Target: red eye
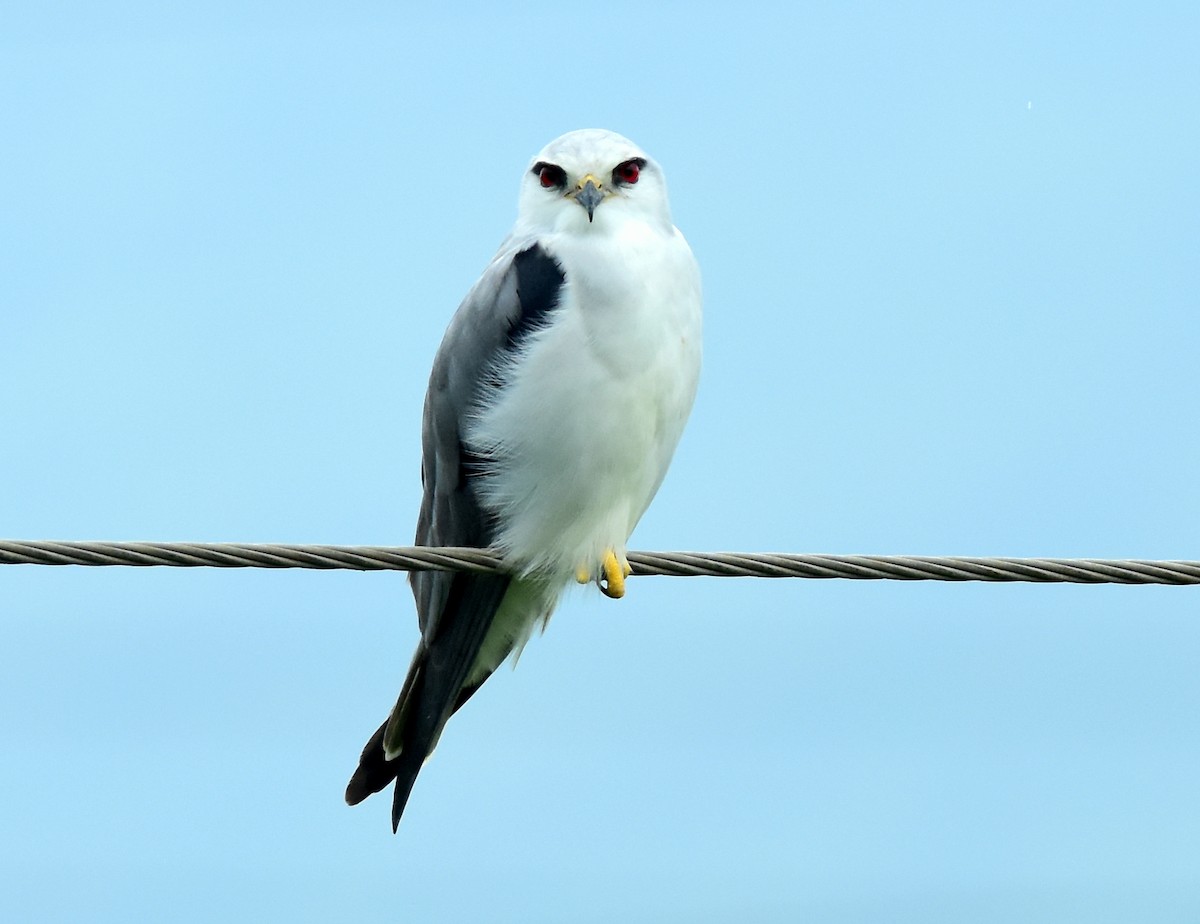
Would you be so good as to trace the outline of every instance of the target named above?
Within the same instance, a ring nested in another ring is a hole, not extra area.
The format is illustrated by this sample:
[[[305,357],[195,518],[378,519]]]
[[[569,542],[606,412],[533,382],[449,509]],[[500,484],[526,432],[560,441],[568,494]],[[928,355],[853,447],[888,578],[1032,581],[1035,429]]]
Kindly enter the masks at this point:
[[[614,182],[630,185],[634,184],[638,182],[642,162],[637,159],[622,163],[616,167],[613,173]]]
[[[565,173],[561,167],[543,162],[539,162],[534,167],[532,172],[538,176],[540,184],[543,188],[551,189],[565,186],[566,178]]]

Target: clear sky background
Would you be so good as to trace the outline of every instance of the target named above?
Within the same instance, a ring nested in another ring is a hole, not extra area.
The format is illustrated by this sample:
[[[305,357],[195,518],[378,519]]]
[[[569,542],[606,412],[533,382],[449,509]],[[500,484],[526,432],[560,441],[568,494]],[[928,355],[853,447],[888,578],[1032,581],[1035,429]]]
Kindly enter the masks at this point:
[[[706,357],[700,396],[670,476],[632,542],[633,548],[1200,559],[1200,442],[1196,422],[1200,343],[1200,12],[1190,3],[1131,4],[519,4],[395,10],[392,5],[68,3],[8,7],[0,35],[0,537],[22,538],[409,544],[419,498],[419,419],[429,365],[449,317],[510,226],[527,159],[564,130],[601,125],[631,136],[665,165],[675,214],[705,273]],[[1200,908],[1200,589],[636,578],[620,603],[576,589],[515,671],[502,670],[450,725],[393,837],[387,796],[349,810],[341,796],[360,749],[394,700],[418,632],[403,574],[24,567],[0,568],[0,914],[5,920],[712,921],[1197,921]]]

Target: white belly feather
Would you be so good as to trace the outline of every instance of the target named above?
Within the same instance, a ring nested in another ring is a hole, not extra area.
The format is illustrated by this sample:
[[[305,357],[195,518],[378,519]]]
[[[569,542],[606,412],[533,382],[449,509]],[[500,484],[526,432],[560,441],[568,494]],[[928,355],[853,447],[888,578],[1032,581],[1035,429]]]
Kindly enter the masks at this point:
[[[469,439],[476,446],[496,449],[501,462],[485,482],[481,496],[502,524],[496,543],[510,563],[524,572],[565,579],[582,566],[595,567],[609,548],[623,555],[628,538],[660,484],[691,409],[700,369],[700,282],[690,250],[677,231],[668,236],[639,224],[626,226],[621,235],[544,242],[562,266],[567,280],[549,326],[529,337],[508,371],[509,381],[494,404],[483,409]]]
[[[502,603],[471,672],[472,683],[483,679],[513,650],[518,655],[536,625],[547,622],[564,587],[582,566],[593,574],[609,548],[623,561],[629,537],[662,482],[695,398],[701,359],[701,298],[698,268],[682,235],[630,223],[614,235],[544,239],[542,243],[561,264],[567,281],[547,327],[530,335],[504,371],[507,383],[493,403],[481,409],[467,437],[474,450],[497,458],[498,465],[482,482],[480,497],[501,523],[495,544],[519,574]]]

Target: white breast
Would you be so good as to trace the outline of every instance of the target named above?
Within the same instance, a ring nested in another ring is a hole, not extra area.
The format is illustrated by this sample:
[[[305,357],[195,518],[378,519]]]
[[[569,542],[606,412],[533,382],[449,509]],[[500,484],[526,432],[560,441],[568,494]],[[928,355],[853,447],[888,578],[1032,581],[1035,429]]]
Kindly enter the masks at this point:
[[[491,406],[483,408],[467,439],[473,446],[499,449],[496,470],[485,479],[481,495],[502,523],[496,543],[510,563],[526,571],[566,579],[582,564],[597,564],[609,547],[623,555],[628,537],[660,485],[691,408],[697,387],[701,350],[700,277],[688,245],[678,232],[631,221],[609,234],[553,235],[540,242],[561,264],[567,281],[548,327],[528,337],[511,368],[509,383]]]

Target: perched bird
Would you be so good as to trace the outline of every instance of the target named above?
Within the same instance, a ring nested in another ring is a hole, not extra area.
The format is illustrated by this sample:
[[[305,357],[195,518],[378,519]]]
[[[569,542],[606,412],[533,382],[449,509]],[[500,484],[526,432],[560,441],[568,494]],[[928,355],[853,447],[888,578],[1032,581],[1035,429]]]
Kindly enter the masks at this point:
[[[422,634],[396,705],[366,746],[345,795],[354,805],[395,781],[392,821],[395,831],[417,776],[452,713],[462,706],[512,652],[518,655],[536,625],[544,627],[569,581],[594,582],[610,597],[622,597],[629,569],[625,543],[662,482],[694,400],[701,361],[701,298],[699,270],[686,241],[671,221],[664,175],[658,164],[629,140],[610,131],[590,129],[563,134],[534,157],[522,180],[516,225],[452,319],[435,358],[423,412],[422,502],[416,532],[417,545],[491,547],[502,553],[508,574],[494,575],[425,571],[410,576]]]

